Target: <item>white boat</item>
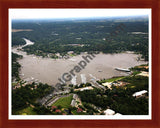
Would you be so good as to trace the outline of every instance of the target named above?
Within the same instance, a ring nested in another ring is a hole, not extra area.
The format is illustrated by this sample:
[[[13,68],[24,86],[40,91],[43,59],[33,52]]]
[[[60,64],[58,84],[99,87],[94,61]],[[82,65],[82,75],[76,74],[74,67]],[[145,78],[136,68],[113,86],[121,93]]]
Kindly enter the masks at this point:
[[[115,68],[115,70],[127,72],[130,72],[130,70],[128,69],[119,68]]]

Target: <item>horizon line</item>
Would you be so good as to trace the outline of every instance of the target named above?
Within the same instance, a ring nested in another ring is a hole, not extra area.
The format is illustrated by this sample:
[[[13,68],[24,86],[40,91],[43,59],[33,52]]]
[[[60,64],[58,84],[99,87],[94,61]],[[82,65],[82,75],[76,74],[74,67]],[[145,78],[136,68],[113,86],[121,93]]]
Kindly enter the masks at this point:
[[[59,17],[55,18],[57,17],[52,18],[48,17],[49,18],[14,18],[11,20],[62,20],[69,19],[67,20],[71,19],[70,20],[85,19],[94,19],[107,18],[105,19],[110,18],[120,18],[133,17],[148,16],[147,14],[143,14],[141,15],[127,15],[121,16],[123,15],[117,16],[97,16],[93,17],[95,16],[89,17]]]

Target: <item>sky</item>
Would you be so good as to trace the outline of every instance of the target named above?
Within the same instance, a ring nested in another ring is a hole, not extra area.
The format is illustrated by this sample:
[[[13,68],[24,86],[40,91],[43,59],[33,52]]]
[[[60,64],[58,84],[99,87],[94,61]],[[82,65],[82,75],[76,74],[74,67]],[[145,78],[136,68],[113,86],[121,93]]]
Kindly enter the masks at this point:
[[[9,15],[11,19],[49,19],[73,18],[81,18],[98,17],[108,17],[125,16],[131,16],[148,15],[151,11],[151,9],[9,9]]]

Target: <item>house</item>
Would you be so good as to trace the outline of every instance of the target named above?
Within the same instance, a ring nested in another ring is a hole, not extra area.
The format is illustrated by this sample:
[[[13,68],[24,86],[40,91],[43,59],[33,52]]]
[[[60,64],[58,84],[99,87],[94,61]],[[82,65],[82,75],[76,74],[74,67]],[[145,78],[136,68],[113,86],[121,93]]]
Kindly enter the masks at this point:
[[[84,111],[80,108],[78,108],[77,111],[79,113]]]
[[[110,109],[107,109],[104,111],[105,115],[114,115],[115,113],[116,112]]]
[[[57,107],[56,106],[52,106],[52,110],[57,109]]]
[[[71,54],[75,53],[73,52],[75,51],[69,51],[66,53]]]
[[[149,73],[144,71],[140,72],[142,73],[137,74],[137,75],[149,77]]]
[[[112,83],[113,82],[106,82],[101,84],[104,86],[106,86],[110,89],[111,89]]]
[[[54,112],[58,113],[61,113],[61,110],[58,109]]]
[[[59,57],[60,57],[60,53],[56,53],[55,55]]]
[[[124,86],[128,84],[129,84],[129,83],[121,81],[118,81],[114,83],[114,86]]]
[[[77,94],[73,94],[73,99],[77,99],[78,97],[78,95]]]
[[[149,69],[149,66],[138,66],[138,68],[142,68]]]

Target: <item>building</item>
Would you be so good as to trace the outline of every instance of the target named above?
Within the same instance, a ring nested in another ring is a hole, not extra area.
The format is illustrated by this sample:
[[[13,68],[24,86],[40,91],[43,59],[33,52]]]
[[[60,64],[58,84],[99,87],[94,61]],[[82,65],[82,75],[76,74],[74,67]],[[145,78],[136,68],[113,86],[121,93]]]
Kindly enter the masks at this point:
[[[142,72],[137,75],[141,76],[149,77],[149,72],[142,71]]]
[[[81,101],[77,94],[73,94],[73,98],[70,105],[73,107],[79,107],[77,106],[82,105]]]
[[[78,97],[78,95],[77,94],[73,94],[73,99],[77,99]]]
[[[81,91],[88,90],[92,90],[94,88],[92,87],[86,87],[82,88],[74,89],[74,91]]]
[[[115,116],[118,116],[123,114],[117,113],[116,112]]]
[[[77,94],[73,94],[73,100],[71,102],[71,106],[73,107],[77,106],[77,104],[76,100],[78,99],[78,95]]]
[[[56,106],[52,106],[51,110],[52,109],[53,110],[58,108]]]
[[[142,91],[136,92],[131,96],[136,97],[140,97],[144,95],[144,94],[148,92],[149,91],[143,90]]]
[[[80,108],[78,108],[77,111],[79,113],[84,111]]]
[[[61,113],[61,110],[58,109],[54,111],[57,113]]]
[[[71,102],[71,106],[74,107],[76,106],[76,100],[74,98]]]
[[[116,112],[110,109],[107,109],[104,111],[105,115],[114,115],[115,113]]]
[[[138,68],[142,68],[149,69],[149,66],[138,66]]]
[[[66,53],[71,54],[75,53],[73,52],[75,51],[69,51]]]
[[[101,84],[104,86],[106,86],[110,89],[111,89],[112,83],[113,82],[106,82]]]
[[[128,84],[129,84],[129,83],[121,81],[116,81],[118,82],[114,82],[113,85],[116,86],[124,86]]]

